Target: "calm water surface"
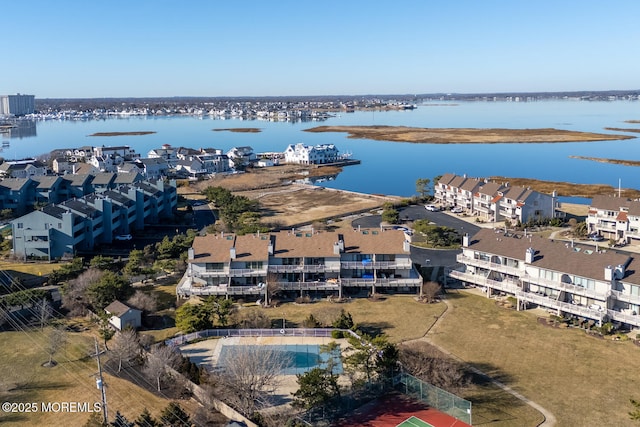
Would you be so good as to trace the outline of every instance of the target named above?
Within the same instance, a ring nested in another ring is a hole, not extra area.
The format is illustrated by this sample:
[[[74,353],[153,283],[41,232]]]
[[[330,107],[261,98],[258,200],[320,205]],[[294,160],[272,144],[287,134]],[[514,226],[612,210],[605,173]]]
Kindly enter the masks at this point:
[[[361,165],[347,167],[335,180],[323,182],[324,186],[362,192],[392,194],[407,196],[414,194],[416,179],[423,177],[431,178],[448,172],[482,177],[494,175],[585,183],[602,183],[617,187],[619,179],[624,187],[640,188],[638,168],[570,159],[569,155],[640,160],[640,141],[636,139],[620,141],[550,144],[417,144],[348,139],[345,133],[309,133],[302,130],[321,125],[380,125],[425,127],[524,128],[551,128],[608,133],[604,127],[639,128],[638,124],[623,123],[627,120],[640,120],[640,102],[539,101],[535,102],[483,102],[435,103],[420,105],[417,110],[405,111],[342,113],[323,122],[297,123],[187,117],[140,117],[87,121],[49,121],[36,123],[37,136],[21,138],[3,138],[3,158],[19,158],[45,153],[55,148],[78,147],[84,145],[129,145],[144,156],[151,149],[166,144],[176,146],[221,148],[226,151],[236,145],[250,145],[257,151],[283,151],[288,144],[300,142],[307,144],[335,143],[342,152],[348,151],[362,161]],[[124,132],[129,131],[156,131],[151,136],[88,137],[95,132]],[[262,133],[213,132],[212,129],[238,128],[259,127]]]

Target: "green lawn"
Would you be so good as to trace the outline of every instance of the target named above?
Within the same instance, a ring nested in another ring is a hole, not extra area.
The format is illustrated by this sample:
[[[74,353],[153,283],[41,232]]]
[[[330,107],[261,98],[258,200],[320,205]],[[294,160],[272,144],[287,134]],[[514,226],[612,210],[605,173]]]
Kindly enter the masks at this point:
[[[19,403],[35,402],[40,409],[40,403],[63,402],[100,402],[100,392],[97,388],[94,375],[97,371],[96,360],[85,357],[93,346],[93,338],[85,333],[69,333],[69,343],[53,358],[60,363],[53,368],[43,367],[43,363],[48,361],[48,355],[44,349],[47,344],[47,329],[43,331],[37,329],[28,333],[8,331],[0,332],[0,401]],[[115,415],[117,409],[131,420],[136,418],[146,406],[156,418],[168,402],[126,381],[105,375],[105,382],[108,386],[107,397],[110,419]],[[44,413],[39,410],[32,413],[12,413],[0,412],[0,424],[8,426],[81,426],[86,422],[89,413]]]
[[[464,292],[451,296],[450,301],[453,308],[447,315],[432,338],[435,342],[462,359],[506,384],[549,410],[557,417],[559,426],[606,425],[632,425],[627,413],[631,410],[629,398],[640,398],[637,368],[640,364],[640,349],[631,342],[617,342],[587,336],[583,331],[572,329],[556,329],[538,324],[533,312],[518,312],[498,307],[494,300]],[[481,419],[474,415],[474,424],[490,423],[491,419]],[[477,398],[486,399],[481,392]],[[509,407],[502,405],[505,411],[509,412]],[[524,425],[516,423],[500,425]]]

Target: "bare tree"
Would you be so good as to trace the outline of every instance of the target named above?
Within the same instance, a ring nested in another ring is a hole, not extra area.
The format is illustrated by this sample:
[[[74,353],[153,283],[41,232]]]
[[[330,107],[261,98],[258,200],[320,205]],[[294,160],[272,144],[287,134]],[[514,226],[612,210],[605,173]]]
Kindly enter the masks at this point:
[[[53,328],[49,334],[45,349],[49,357],[49,361],[43,366],[52,367],[57,364],[53,359],[54,355],[67,343],[67,335],[66,331],[63,327],[59,326]]]
[[[231,362],[226,365],[223,370],[213,375],[213,381],[215,393],[224,396],[227,401],[247,415],[251,414],[258,409],[269,406],[273,392],[278,388],[283,371],[290,363],[290,359],[285,352],[269,346],[234,346],[230,347],[233,352],[230,358]]]
[[[150,353],[147,356],[143,370],[145,374],[155,380],[157,384],[158,391],[161,391],[161,380],[168,375],[168,368],[175,368],[178,364],[180,360],[180,355],[175,347],[165,346],[160,346],[152,349]]]
[[[133,296],[127,300],[127,304],[146,313],[150,313],[157,310],[158,303],[156,297],[141,291],[137,290]]]
[[[430,303],[434,302],[436,297],[441,291],[441,286],[438,282],[428,281],[422,287],[422,297],[425,302]]]
[[[271,328],[271,320],[264,312],[253,309],[250,310],[240,310],[232,314],[232,323],[236,324],[240,328],[244,329],[265,328]]]
[[[62,306],[69,311],[70,316],[86,315],[90,304],[87,295],[87,290],[89,286],[99,281],[104,274],[104,271],[93,268],[90,268],[82,273],[75,279],[70,281],[63,287],[62,298]]]
[[[49,301],[45,297],[40,302],[33,307],[34,314],[35,314],[39,321],[41,330],[43,330],[49,320],[53,315],[53,307]]]
[[[409,373],[424,381],[454,393],[469,384],[470,380],[470,375],[461,364],[447,356],[431,345],[425,342],[417,342],[400,346],[399,359],[401,364]]]
[[[272,302],[272,298],[281,292],[281,288],[278,282],[279,278],[277,273],[269,272],[266,277],[265,298],[265,306],[270,306]]]
[[[129,363],[137,358],[141,353],[141,346],[136,331],[131,329],[126,329],[117,333],[114,338],[111,353],[112,358],[118,362],[118,372],[121,371],[123,363]]]

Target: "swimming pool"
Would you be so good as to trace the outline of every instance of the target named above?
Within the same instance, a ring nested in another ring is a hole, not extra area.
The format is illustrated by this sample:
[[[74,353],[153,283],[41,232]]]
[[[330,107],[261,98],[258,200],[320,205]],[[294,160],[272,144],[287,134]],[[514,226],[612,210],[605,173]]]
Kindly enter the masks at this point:
[[[220,368],[233,363],[234,355],[249,348],[252,350],[262,350],[266,351],[271,350],[284,353],[282,354],[287,360],[287,364],[283,372],[284,375],[290,375],[301,374],[317,367],[325,367],[328,360],[333,359],[334,366],[332,371],[337,374],[341,374],[343,369],[340,357],[340,350],[339,346],[331,353],[321,352],[320,345],[314,344],[292,344],[288,345],[224,345],[221,349],[217,364]]]

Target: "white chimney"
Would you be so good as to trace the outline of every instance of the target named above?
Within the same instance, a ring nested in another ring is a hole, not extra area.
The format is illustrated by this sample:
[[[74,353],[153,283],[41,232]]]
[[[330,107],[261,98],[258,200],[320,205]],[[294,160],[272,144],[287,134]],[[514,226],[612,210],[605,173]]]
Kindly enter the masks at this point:
[[[611,281],[613,278],[613,267],[610,265],[609,265],[605,267],[604,275],[604,279],[608,281]]]
[[[463,247],[469,247],[470,243],[470,237],[468,233],[465,233],[463,237]]]
[[[273,243],[269,243],[268,248],[267,246],[268,252],[269,255],[273,255],[274,253],[274,248]]]
[[[403,251],[406,252],[410,252],[410,242],[408,240],[404,240],[403,243]]]
[[[232,260],[236,259],[236,249],[235,247],[231,247],[230,250],[230,257]]]
[[[194,258],[194,250],[192,247],[188,249],[188,258],[189,260],[193,260]]]
[[[528,264],[532,264],[534,260],[535,256],[535,251],[533,248],[529,247],[530,248],[526,249],[525,258],[525,262]]]

